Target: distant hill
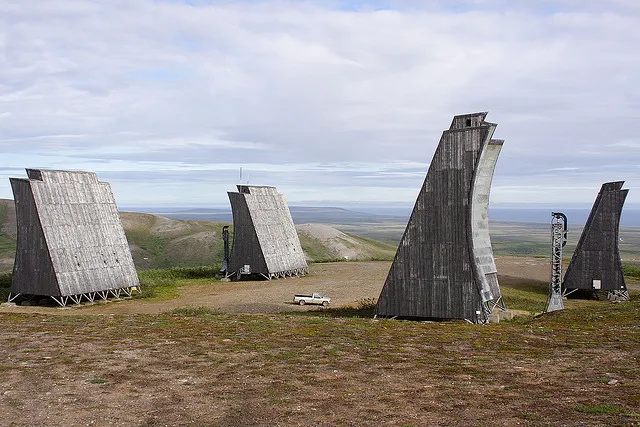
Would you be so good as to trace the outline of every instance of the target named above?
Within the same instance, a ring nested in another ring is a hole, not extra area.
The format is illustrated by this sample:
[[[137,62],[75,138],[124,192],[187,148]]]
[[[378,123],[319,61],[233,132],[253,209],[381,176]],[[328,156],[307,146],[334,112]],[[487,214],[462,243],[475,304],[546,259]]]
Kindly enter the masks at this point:
[[[367,223],[377,224],[388,223],[406,223],[408,216],[399,216],[383,214],[366,213],[335,207],[312,207],[290,206],[290,210],[295,224],[315,223],[332,224],[353,225]],[[216,222],[232,222],[232,214],[230,209],[220,208],[195,208],[191,209],[180,209],[172,210],[164,209],[152,210],[151,213],[174,219],[199,220],[204,220]]]
[[[142,269],[177,266],[218,265],[222,262],[223,252],[221,233],[222,226],[232,221],[231,212],[223,209],[199,209],[174,212],[163,212],[159,215],[144,213],[124,212],[120,214],[137,268]],[[405,228],[407,219],[401,216],[371,214],[330,207],[291,207],[303,249],[308,259],[316,261],[343,260],[392,259]],[[547,257],[550,250],[550,233],[549,224],[530,222],[492,221],[490,225],[493,250],[496,255],[536,256]],[[14,201],[0,198],[0,271],[11,270],[15,251],[16,223]],[[620,251],[624,261],[640,264],[640,227],[622,227],[620,233]],[[564,251],[565,258],[570,257],[582,229],[570,220],[569,233],[569,242]]]
[[[223,244],[221,234],[222,227],[229,222],[215,222],[200,220],[172,219],[153,214],[126,212],[121,212],[120,216],[124,227],[135,264],[138,269],[163,268],[178,266],[221,265],[223,258]],[[352,260],[392,259],[395,253],[395,246],[345,233],[327,225],[315,224],[306,224],[297,226],[303,249],[309,261]],[[12,200],[0,199],[0,271],[8,271],[12,268],[16,244],[16,227],[15,206]]]
[[[345,233],[333,227],[322,224],[308,224],[296,225],[296,227],[303,249],[307,255],[308,259],[315,260],[391,260],[395,256],[396,246],[391,244],[365,238],[351,234]]]
[[[222,264],[223,256],[223,244],[221,234],[221,230],[224,224],[206,221],[174,220],[155,215],[139,213],[121,212],[120,216],[124,227],[135,264],[138,269],[163,268],[182,266],[217,265]]]

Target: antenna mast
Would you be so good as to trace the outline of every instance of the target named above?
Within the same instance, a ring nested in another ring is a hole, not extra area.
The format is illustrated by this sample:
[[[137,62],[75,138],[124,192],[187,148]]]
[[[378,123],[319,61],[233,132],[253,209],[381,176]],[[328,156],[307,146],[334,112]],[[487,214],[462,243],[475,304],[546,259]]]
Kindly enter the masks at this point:
[[[567,235],[568,231],[567,218],[565,214],[558,212],[553,212],[551,224],[551,241],[552,245],[551,258],[551,272],[549,293],[546,312],[556,311],[564,309],[562,291],[562,251],[567,242]]]

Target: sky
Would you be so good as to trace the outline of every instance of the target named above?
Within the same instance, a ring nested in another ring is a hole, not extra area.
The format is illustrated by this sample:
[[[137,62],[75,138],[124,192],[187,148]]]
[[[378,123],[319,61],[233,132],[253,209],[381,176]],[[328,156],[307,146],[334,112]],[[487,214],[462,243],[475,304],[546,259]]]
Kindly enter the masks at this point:
[[[413,204],[443,130],[447,129],[454,115],[488,110],[487,120],[499,124],[494,137],[506,140],[495,170],[491,198],[492,206],[591,206],[603,181],[626,180],[627,206],[640,206],[640,3],[636,0],[454,0],[329,0],[307,1],[265,0],[171,0],[0,0],[0,198],[13,198],[8,177],[26,177],[24,167],[96,171],[99,179],[111,183],[118,206],[226,206],[227,194],[238,182],[276,186],[293,205]]]

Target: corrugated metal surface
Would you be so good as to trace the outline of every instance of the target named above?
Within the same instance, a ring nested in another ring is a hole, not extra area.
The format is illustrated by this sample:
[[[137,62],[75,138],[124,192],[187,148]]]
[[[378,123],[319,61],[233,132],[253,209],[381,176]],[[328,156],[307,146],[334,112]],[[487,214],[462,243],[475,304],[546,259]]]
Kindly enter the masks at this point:
[[[628,191],[622,189],[624,181],[604,183],[597,196],[565,275],[563,285],[564,289],[594,289],[594,280],[599,281],[602,290],[626,290],[626,285],[623,273],[618,244],[620,216]]]
[[[491,141],[496,125],[484,121],[486,112],[454,117],[450,129],[444,132],[431,164],[378,302],[377,314],[381,316],[395,316],[413,318],[466,319],[475,320],[477,310],[482,310],[482,295],[483,283],[499,296],[498,282],[491,277],[495,270],[488,232],[487,206],[492,174],[503,141]],[[482,159],[481,153],[490,147]]]
[[[272,274],[307,269],[307,263],[285,198],[274,187],[238,185],[238,193],[229,193],[234,219],[234,242],[230,262],[229,272],[237,272],[244,264],[250,264],[252,273],[261,273],[268,276]]]
[[[18,222],[24,226],[18,229],[18,247],[22,260],[14,270],[14,293],[60,296],[76,295],[99,291],[140,286],[126,238],[109,184],[98,181],[95,173],[27,169],[29,180],[12,179],[12,183],[17,182],[23,183],[25,188],[14,189],[15,204],[33,204],[34,210],[19,211]],[[36,259],[40,269],[50,269],[55,272],[57,293],[52,293],[51,286],[41,279],[31,280],[32,274],[22,267],[27,259]],[[40,255],[42,249],[33,244],[31,235],[43,235],[47,258]]]
[[[489,140],[481,152],[475,175],[473,186],[471,213],[471,243],[476,269],[476,277],[481,286],[481,296],[484,301],[495,301],[501,297],[497,276],[497,268],[494,260],[490,238],[488,215],[489,200],[493,173],[504,141],[498,140]]]

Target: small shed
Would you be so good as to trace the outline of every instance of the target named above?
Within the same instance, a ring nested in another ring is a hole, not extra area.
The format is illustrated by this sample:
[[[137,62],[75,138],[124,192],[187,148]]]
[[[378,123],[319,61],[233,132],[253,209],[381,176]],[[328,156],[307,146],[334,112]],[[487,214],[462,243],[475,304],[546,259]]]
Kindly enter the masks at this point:
[[[624,181],[603,183],[585,225],[565,275],[563,283],[563,294],[567,295],[577,290],[606,291],[619,297],[629,299],[619,252],[619,224],[623,206],[629,189],[622,189]]]
[[[286,199],[275,187],[263,186],[237,185],[238,192],[228,192],[232,209],[234,230],[233,239],[233,244],[225,276],[239,278],[244,275],[264,278],[268,280],[275,278],[304,275],[308,272],[307,262],[298,237]]]
[[[486,112],[454,116],[449,130],[444,131],[431,163],[377,304],[376,316],[415,319],[464,319],[474,322],[485,322],[496,307],[504,309],[489,235],[488,212],[489,196],[493,173],[504,141],[491,139],[497,124],[485,122]]]
[[[79,304],[83,298],[92,302],[96,297],[104,298],[118,297],[123,293],[130,295],[133,288],[139,288],[139,281],[128,244],[109,183],[99,182],[95,173],[74,171],[26,169],[28,178],[10,178],[14,196],[17,218],[17,245],[10,300],[18,297],[41,296],[50,297],[63,307],[69,300]]]

